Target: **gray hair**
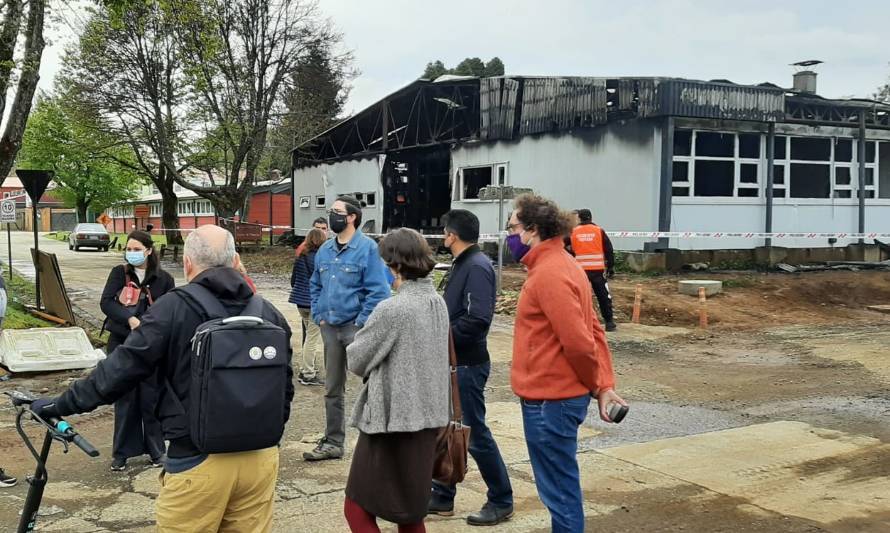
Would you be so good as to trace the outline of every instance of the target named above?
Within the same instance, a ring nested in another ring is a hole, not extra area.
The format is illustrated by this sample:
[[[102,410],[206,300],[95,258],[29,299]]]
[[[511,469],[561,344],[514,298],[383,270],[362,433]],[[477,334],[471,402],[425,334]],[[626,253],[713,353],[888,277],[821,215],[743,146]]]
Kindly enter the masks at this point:
[[[211,239],[208,239],[202,236],[200,231],[193,231],[187,236],[184,246],[184,256],[189,257],[194,264],[200,268],[205,269],[220,267],[233,267],[236,250],[234,238],[230,232],[226,232],[225,243],[224,247],[215,246]]]

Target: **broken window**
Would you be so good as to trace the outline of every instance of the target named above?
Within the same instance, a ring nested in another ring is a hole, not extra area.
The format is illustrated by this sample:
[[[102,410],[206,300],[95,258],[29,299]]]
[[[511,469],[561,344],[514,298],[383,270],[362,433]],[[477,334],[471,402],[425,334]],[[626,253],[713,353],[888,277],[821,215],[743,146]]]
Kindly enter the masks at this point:
[[[503,186],[507,184],[507,164],[496,165],[498,180],[498,185]]]
[[[326,207],[326,201],[325,196],[321,195],[320,196],[316,196],[316,208],[322,208],[322,209]]]
[[[831,189],[830,166],[826,165],[814,164],[792,163],[790,166],[790,198],[830,198]],[[796,139],[792,139],[792,155],[794,154],[793,141]]]
[[[689,174],[689,163],[682,161],[674,161],[673,164],[673,171],[672,182],[688,182]]]
[[[492,185],[492,166],[486,166],[484,167],[465,168],[461,170],[462,180],[462,200],[467,200],[478,199],[480,189]]]
[[[678,156],[687,156],[691,155],[692,135],[692,130],[674,130],[674,140],[673,155]]]
[[[695,156],[716,157],[735,157],[735,135],[730,133],[708,132],[698,131],[696,133]]]
[[[853,143],[851,139],[839,139],[841,138],[835,140],[835,162],[852,162],[853,158]]]
[[[758,178],[757,174],[758,170],[758,164],[740,164],[740,183],[754,184],[758,183]]]
[[[734,161],[697,160],[695,166],[695,179],[694,190],[695,196],[700,196],[713,197],[717,196],[730,197],[734,196],[735,174],[735,166]]]
[[[830,139],[826,138],[804,137],[793,137],[791,140],[791,159],[803,161],[820,161],[831,162],[831,144]]]
[[[886,199],[890,198],[890,142],[882,142],[879,144],[878,173],[878,197]]]
[[[365,195],[365,200],[367,207],[375,207],[376,205],[376,193],[370,192]]]
[[[689,191],[690,191],[689,187],[673,187],[672,190],[672,195],[676,197],[688,197],[689,195]]]
[[[787,159],[786,155],[786,151],[787,137],[783,136],[776,136],[774,140],[774,160],[782,160]]]
[[[876,154],[876,145],[875,141],[866,141],[866,156],[865,161],[868,163],[874,163]]]
[[[299,207],[303,209],[307,209],[310,208],[311,200],[312,199],[308,196],[301,196],[299,202]]]
[[[739,134],[739,158],[759,159],[760,155],[760,134]]]

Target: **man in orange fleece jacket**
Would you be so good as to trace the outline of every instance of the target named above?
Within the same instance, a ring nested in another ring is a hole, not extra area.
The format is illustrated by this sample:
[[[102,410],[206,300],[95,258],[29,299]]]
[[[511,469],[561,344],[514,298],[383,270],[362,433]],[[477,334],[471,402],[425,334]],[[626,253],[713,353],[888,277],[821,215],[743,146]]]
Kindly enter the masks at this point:
[[[513,390],[521,399],[525,436],[539,496],[550,512],[553,532],[579,532],[584,530],[583,500],[578,463],[576,457],[578,428],[587,416],[591,396],[597,398],[600,417],[609,423],[608,409],[612,403],[627,405],[616,393],[610,352],[601,326],[594,311],[591,287],[585,274],[576,261],[563,248],[563,237],[571,227],[569,216],[552,201],[533,195],[523,195],[516,200],[516,208],[510,220],[508,245],[514,257],[528,267],[528,276],[520,295],[515,323],[511,382]]]

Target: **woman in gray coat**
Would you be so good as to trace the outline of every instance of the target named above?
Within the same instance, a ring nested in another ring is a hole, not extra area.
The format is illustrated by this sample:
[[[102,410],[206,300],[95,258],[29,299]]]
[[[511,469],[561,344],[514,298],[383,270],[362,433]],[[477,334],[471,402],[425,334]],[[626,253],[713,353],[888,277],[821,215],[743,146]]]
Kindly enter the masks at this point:
[[[449,418],[449,372],[448,351],[449,317],[445,302],[436,292],[429,274],[435,265],[430,247],[417,231],[399,228],[387,235],[380,244],[380,255],[396,277],[393,285],[397,294],[378,305],[347,351],[348,369],[363,378],[364,385],[355,404],[350,423],[360,431],[352,462],[346,489],[345,515],[353,532],[380,531],[375,523],[377,517],[399,524],[399,532],[422,532],[430,495],[438,429],[446,426]]]

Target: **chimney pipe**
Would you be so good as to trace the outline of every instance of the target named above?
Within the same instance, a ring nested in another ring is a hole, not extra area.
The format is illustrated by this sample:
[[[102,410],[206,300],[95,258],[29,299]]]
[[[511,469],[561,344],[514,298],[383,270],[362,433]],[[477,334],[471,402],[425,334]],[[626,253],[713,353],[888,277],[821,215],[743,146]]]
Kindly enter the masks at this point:
[[[793,88],[796,92],[811,94],[816,94],[817,90],[817,73],[810,70],[805,70],[794,73],[793,78]]]

